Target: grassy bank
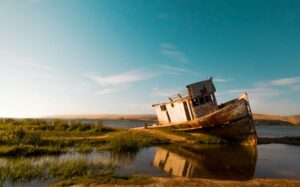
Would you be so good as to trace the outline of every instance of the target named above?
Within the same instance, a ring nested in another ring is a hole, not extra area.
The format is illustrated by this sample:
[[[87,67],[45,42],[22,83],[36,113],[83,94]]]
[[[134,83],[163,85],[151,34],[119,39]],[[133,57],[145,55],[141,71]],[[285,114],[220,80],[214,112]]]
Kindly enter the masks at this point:
[[[189,133],[181,131],[177,131],[169,127],[164,127],[166,128],[152,129],[142,129],[141,131],[145,132],[146,133],[153,134],[160,137],[168,139],[170,142],[183,143],[201,144],[226,144],[230,143],[226,140],[219,137],[205,134],[197,133]]]
[[[51,161],[36,162],[27,159],[21,158],[22,159],[13,160],[2,163],[0,167],[0,176],[1,182],[8,181],[14,183],[26,182],[34,179],[37,180],[62,179],[69,179],[75,177],[98,177],[108,175],[114,171],[115,165],[113,164],[104,164],[100,161],[80,159],[73,160],[59,161],[55,160]]]
[[[124,185],[128,186],[133,185],[145,185],[154,183],[154,181],[151,177],[138,175],[123,175],[107,174],[109,175],[104,175],[92,177],[74,177],[70,179],[67,179],[61,180],[51,185],[53,187],[69,186],[76,185],[82,186],[99,185],[99,186],[106,185],[110,186],[113,185]]]
[[[67,152],[66,151],[65,149],[58,147],[43,147],[28,145],[14,145],[10,146],[0,146],[0,156],[20,157],[36,156],[47,155],[57,155],[63,153]]]
[[[133,152],[137,151],[141,148],[146,147],[158,145],[168,144],[171,142],[166,138],[164,138],[156,136],[143,132],[128,130],[119,132],[113,134],[107,138],[107,143],[102,146],[99,147],[98,150],[112,151],[117,152]]]
[[[75,121],[70,123],[59,120],[48,121],[46,120],[7,120],[0,122],[0,156],[7,156],[21,157],[47,155],[54,155],[67,152],[69,150],[75,150],[81,153],[88,153],[92,152],[94,148],[99,151],[127,152],[131,151],[136,153],[140,148],[170,143],[167,138],[160,137],[147,133],[121,129],[114,129],[102,126],[104,124],[83,124]]]
[[[244,181],[219,180],[207,179],[183,178],[178,177],[174,178],[162,178],[154,177],[132,176],[113,176],[105,176],[97,178],[90,178],[86,177],[82,178],[75,178],[68,180],[64,180],[52,186],[69,186],[73,185],[78,187],[91,186],[97,187],[100,186],[112,186],[112,185],[117,187],[126,185],[127,186],[137,186],[151,187],[155,186],[166,187],[174,187],[172,186],[181,187],[187,187],[185,186],[194,187],[202,186],[215,187],[230,187],[234,186],[253,187],[260,187],[264,186],[267,187],[271,186],[290,187],[296,187],[300,186],[300,180],[273,179],[255,179]]]

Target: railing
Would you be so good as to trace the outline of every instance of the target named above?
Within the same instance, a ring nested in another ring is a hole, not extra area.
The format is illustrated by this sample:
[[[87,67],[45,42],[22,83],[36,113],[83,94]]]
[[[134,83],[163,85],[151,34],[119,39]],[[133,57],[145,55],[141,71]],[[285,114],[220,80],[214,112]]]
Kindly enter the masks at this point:
[[[169,99],[171,101],[178,100],[186,97],[189,96],[188,90],[186,89],[184,90],[183,90],[180,92],[176,94],[170,96]]]

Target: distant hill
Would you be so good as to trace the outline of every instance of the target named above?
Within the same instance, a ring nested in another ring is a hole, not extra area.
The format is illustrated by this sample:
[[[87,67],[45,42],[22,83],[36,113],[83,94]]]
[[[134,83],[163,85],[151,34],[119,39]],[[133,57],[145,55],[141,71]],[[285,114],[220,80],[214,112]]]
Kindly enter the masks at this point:
[[[105,119],[122,120],[157,120],[157,119],[156,115],[150,114],[136,114],[130,115],[112,114],[80,114],[76,115],[59,115],[47,117],[48,118],[68,119]]]
[[[61,115],[46,117],[48,118],[69,119],[103,119],[122,120],[157,120],[157,119],[156,115],[150,114],[135,114],[131,115],[111,114],[81,114],[77,115]],[[253,117],[254,117],[255,125],[291,125],[295,126],[300,125],[300,115],[282,116],[277,115],[259,114],[254,114]]]
[[[258,114],[254,114],[254,118],[256,126],[257,125],[295,125],[300,125],[300,115],[282,116],[276,115]]]

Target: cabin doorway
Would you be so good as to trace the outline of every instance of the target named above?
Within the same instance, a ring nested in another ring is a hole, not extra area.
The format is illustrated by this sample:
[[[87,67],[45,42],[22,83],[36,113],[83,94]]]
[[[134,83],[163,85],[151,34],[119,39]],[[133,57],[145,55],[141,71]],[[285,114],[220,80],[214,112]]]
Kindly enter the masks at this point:
[[[171,121],[168,111],[166,111],[166,113],[169,123],[171,123]]]
[[[185,102],[183,102],[185,112],[187,120],[188,121],[192,120],[191,119],[191,118],[188,108],[186,100]]]

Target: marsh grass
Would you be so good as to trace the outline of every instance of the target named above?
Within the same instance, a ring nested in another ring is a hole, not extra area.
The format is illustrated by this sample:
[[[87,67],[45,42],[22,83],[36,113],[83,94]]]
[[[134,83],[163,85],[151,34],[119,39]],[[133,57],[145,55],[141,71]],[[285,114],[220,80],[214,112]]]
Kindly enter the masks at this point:
[[[229,142],[225,139],[215,136],[203,134],[201,135],[194,135],[196,134],[181,131],[177,131],[169,127],[164,127],[166,128],[160,128],[159,130],[172,134],[173,134],[184,137],[188,140],[190,140],[197,144],[228,144]]]
[[[87,154],[87,153],[91,153],[93,151],[93,147],[91,145],[85,144],[83,144],[78,146],[74,149],[77,151],[77,152]]]
[[[95,161],[83,159],[70,160],[60,161],[45,161],[38,163],[28,159],[20,158],[20,159],[8,161],[1,164],[0,169],[1,172],[0,175],[1,182],[8,181],[13,183],[22,182],[27,182],[31,180],[38,180],[61,179],[69,179],[73,177],[93,177],[105,175],[109,174],[113,172],[116,166],[113,164],[104,164],[100,161]]]
[[[167,139],[163,138],[147,133],[121,129],[118,130],[106,127],[101,124],[85,124],[75,121],[66,122],[59,120],[9,120],[0,122],[0,156],[22,156],[26,157],[30,156],[49,155],[53,155],[63,153],[67,150],[74,149],[81,153],[90,153],[95,146],[100,150],[104,151],[123,152],[137,152],[140,148],[170,143]],[[101,139],[101,136],[106,132],[106,137]]]
[[[127,130],[128,131],[123,131],[116,133],[115,133],[109,137],[108,136],[107,143],[97,149],[101,151],[103,150],[107,151],[120,152],[135,152],[139,150],[140,148],[158,145],[166,144],[170,143],[168,139],[167,139],[150,134],[142,132]]]
[[[0,121],[0,156],[29,156],[50,155],[64,153],[68,149],[75,148],[82,153],[88,153],[92,151],[92,147],[103,144],[107,141],[103,139],[93,139],[92,136],[96,135],[96,136],[115,131],[114,129],[105,127],[101,124],[85,124],[74,121],[68,123],[60,120],[51,120],[53,121],[45,120],[15,120],[9,119],[4,121]]]
[[[56,163],[49,165],[48,172],[48,178],[64,178],[64,179],[81,176],[89,176],[91,177],[99,175],[104,175],[113,172],[116,166],[112,163],[108,164],[104,164],[100,161],[89,161],[85,159],[78,159],[76,160],[69,160]]]
[[[1,166],[2,173],[1,171],[2,178],[2,181],[7,180],[11,182],[24,182],[29,181],[35,179],[41,179],[43,178],[44,166],[42,165],[34,165],[31,161],[27,160],[20,159],[18,160],[11,161]]]
[[[69,186],[76,185],[80,184],[85,186],[94,185],[108,184],[113,185],[115,184],[120,185],[143,185],[152,183],[153,181],[150,177],[146,176],[134,175],[122,175],[110,174],[106,174],[108,175],[104,175],[93,177],[72,177],[74,178],[59,181],[56,183],[51,185],[51,187],[56,187]]]
[[[76,121],[70,121],[66,122],[61,120],[54,120],[50,123],[42,123],[34,129],[36,130],[40,130],[45,131],[49,133],[54,132],[62,132],[79,133],[84,132],[90,134],[101,134],[114,131],[114,129],[109,127],[105,127],[102,122],[98,122],[97,124],[87,124]]]
[[[45,155],[56,155],[67,152],[66,151],[66,150],[59,147],[41,147],[29,145],[16,145],[12,146],[1,146],[0,149],[0,156],[20,157],[36,156]]]
[[[5,137],[10,140],[14,140],[18,142],[24,141],[25,134],[30,134],[32,136],[37,134],[33,133],[40,133],[41,137],[56,135],[70,136],[75,135],[82,135],[80,136],[87,135],[85,136],[92,135],[99,135],[115,131],[115,129],[108,127],[104,127],[102,121],[97,121],[97,123],[89,124],[74,120],[68,121],[58,120],[52,119],[54,120],[32,119],[16,120],[12,119],[9,119],[0,121],[0,127],[1,137]]]

